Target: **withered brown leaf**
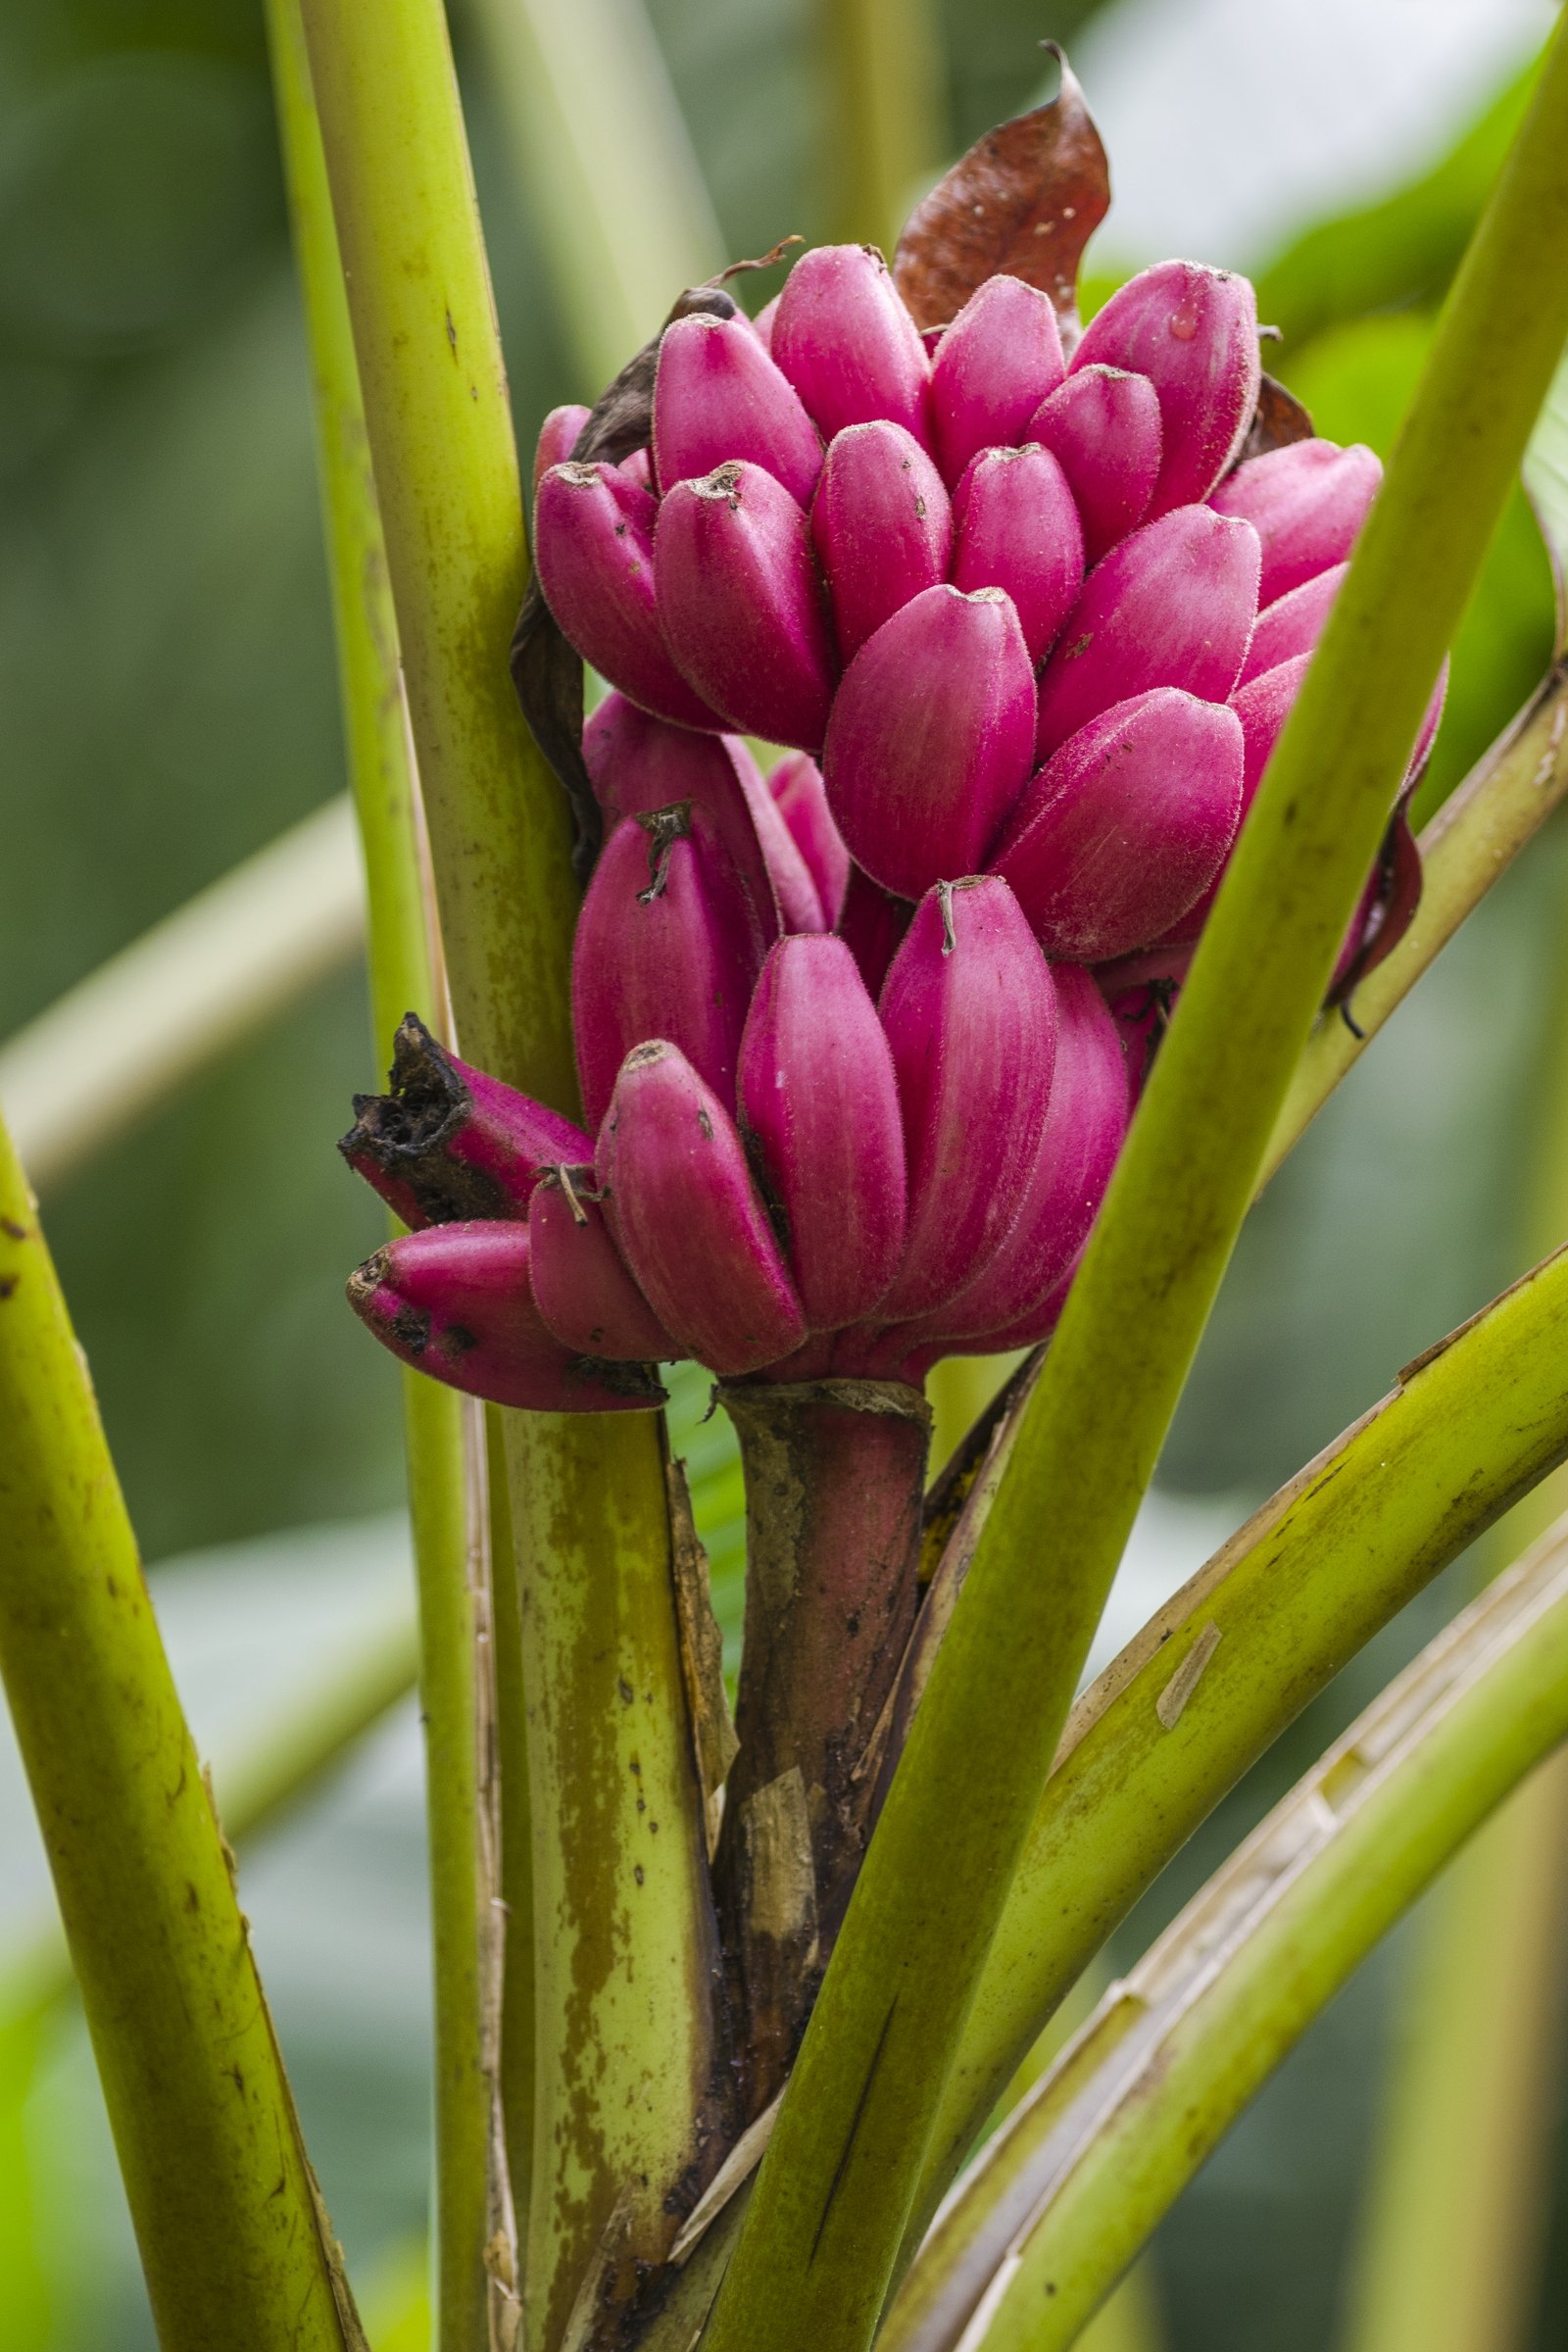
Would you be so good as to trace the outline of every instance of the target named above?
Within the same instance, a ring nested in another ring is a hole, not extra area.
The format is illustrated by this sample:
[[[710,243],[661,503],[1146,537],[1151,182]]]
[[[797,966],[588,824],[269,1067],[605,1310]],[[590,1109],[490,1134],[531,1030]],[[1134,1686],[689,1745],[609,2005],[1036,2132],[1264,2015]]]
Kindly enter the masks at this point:
[[[1059,46],[1045,42],[1060,67],[1060,93],[1052,103],[1001,125],[979,140],[915,210],[901,235],[894,262],[894,278],[917,324],[924,329],[949,322],[982,282],[1000,272],[1009,273],[1046,292],[1064,320],[1075,326],[1078,271],[1084,248],[1109,207],[1110,187],[1106,154],[1080,88]]]
[[[1265,372],[1261,376],[1257,405],[1238,464],[1313,436],[1313,421],[1307,409],[1287,387]]]

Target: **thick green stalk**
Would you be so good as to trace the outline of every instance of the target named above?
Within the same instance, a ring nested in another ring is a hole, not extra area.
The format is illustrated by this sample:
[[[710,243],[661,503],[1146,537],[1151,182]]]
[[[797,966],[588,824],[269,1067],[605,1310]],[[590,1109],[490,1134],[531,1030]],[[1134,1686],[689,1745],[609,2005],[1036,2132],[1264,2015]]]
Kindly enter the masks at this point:
[[[649,1546],[641,1474],[651,1424],[643,1415],[606,1416],[593,1457],[540,1443],[538,1416],[503,1415],[514,1512],[528,1514],[520,1596],[533,1827],[537,2054],[532,2198],[525,2266],[528,2344],[558,2345],[572,2312],[613,2307],[637,2286],[637,2266],[662,2262],[703,2177],[721,2150],[714,2104],[716,1938],[709,1900],[704,1814],[685,1713],[668,1538],[656,1552]]]
[[[536,2034],[532,1826],[521,1620],[517,1578],[510,1570],[514,1548],[501,1409],[489,1405],[484,1412],[491,1560],[502,1568],[492,1579],[495,1736],[500,1807],[500,1894],[506,1925],[506,1961],[501,1991],[498,2063],[506,2165],[515,2225],[525,2224],[530,2205],[535,2113]]]
[[[917,2262],[879,2340],[890,2352],[1064,2352],[1152,2228],[1263,2082],[1368,1951],[1504,1794],[1568,1734],[1568,1529],[1562,1525],[1423,1652],[1235,1853],[1102,2007],[988,2151]]]
[[[579,390],[591,402],[659,326],[677,293],[721,270],[726,253],[661,50],[641,0],[466,0],[466,11],[479,33],[518,177],[541,234],[553,284],[576,356]]]
[[[438,0],[391,0],[369,12],[346,0],[306,0],[305,15],[373,457],[460,1047],[490,1071],[567,1110],[576,1101],[568,1012],[568,956],[575,909],[564,801],[519,718],[505,660],[527,570],[515,452],[445,24]],[[667,1511],[654,1416],[509,1416],[507,1449],[523,1637],[534,1859],[538,2034],[528,2304],[530,2333],[559,2328],[625,2191],[635,2239],[674,2225],[664,2210],[691,2159],[696,2088],[709,2045],[707,1871],[673,1631]],[[583,1774],[630,1740],[645,1777],[659,1785],[662,1848],[653,1872],[641,1853],[648,1831],[625,1770],[601,1805]],[[589,1598],[602,1628],[623,1628],[633,1701],[593,1655],[573,1680],[567,1662],[584,1655]],[[559,1985],[563,1946],[581,1956],[577,1981],[553,2008],[547,1975]],[[680,1986],[680,2008],[649,2015],[648,1988]]]
[[[409,1007],[439,1023],[442,990],[385,547],[299,0],[269,0],[269,29],[295,248],[311,347],[318,464],[348,760],[366,873],[371,1019],[379,1054]],[[481,1939],[492,1913],[481,1872],[477,1644],[488,1593],[483,1560],[473,1560],[473,1413],[458,1396],[409,1373],[403,1383],[408,1474],[418,1599],[421,1711],[426,1748],[435,2029],[434,2295],[440,2352],[461,2352],[484,2338],[489,2288],[491,2094],[485,2059]]]
[[[1425,1909],[1411,1957],[1346,2340],[1364,2352],[1519,2352],[1534,2333],[1563,2044],[1561,1980],[1568,1939],[1568,1758],[1558,1757],[1532,1778],[1453,1867]],[[1544,1050],[1532,1101],[1536,1129],[1523,1225],[1527,1250],[1568,1231],[1568,960],[1559,950],[1556,988],[1544,1026]],[[1488,1572],[1538,1536],[1568,1503],[1568,1477],[1559,1471],[1520,1503],[1486,1549]]]
[[[891,255],[904,220],[942,161],[945,138],[939,104],[940,69],[937,30],[930,0],[816,0],[817,23],[829,88],[827,159],[833,208],[833,235],[846,240],[874,242]]]
[[[242,2342],[260,2352],[343,2352],[360,2340],[345,2286],[340,2304],[321,2216],[211,1800],[172,1680],[86,1372],[24,1181],[5,1133],[0,1129],[0,1665],[87,2017],[159,2333],[167,2352],[208,2352],[215,2343]]]
[[[808,2338],[823,2352],[868,2342],[916,2186],[940,2091],[1040,1793],[1078,1672],[1252,1190],[1267,1143],[1430,691],[1568,331],[1568,27],[1557,28],[1535,101],[1454,285],[1381,495],[1224,885],[1016,1444],[1016,1451],[915,1722],[806,2039],[714,2317],[710,2352],[764,2352]],[[1048,1572],[1038,1556],[1041,1526],[1052,1530]]]
[[[388,0],[368,11],[348,0],[305,0],[304,16],[343,263],[460,1049],[493,1073],[561,1104],[573,1096],[566,965],[575,906],[568,865],[569,825],[564,799],[526,732],[505,661],[528,574],[521,498],[502,360],[443,13],[436,0]]]

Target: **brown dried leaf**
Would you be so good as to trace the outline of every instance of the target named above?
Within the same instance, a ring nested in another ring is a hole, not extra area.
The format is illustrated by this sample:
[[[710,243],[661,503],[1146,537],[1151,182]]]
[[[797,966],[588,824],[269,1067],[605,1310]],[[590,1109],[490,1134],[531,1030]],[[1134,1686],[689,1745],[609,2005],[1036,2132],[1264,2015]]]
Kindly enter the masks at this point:
[[[710,1860],[716,1847],[719,1819],[718,1796],[738,1749],[722,1676],[722,1638],[711,1605],[708,1558],[696,1531],[683,1462],[671,1459],[665,1465],[680,1655],[697,1768],[705,1805]]]
[[[1261,376],[1257,405],[1238,464],[1314,436],[1313,420],[1308,411],[1286,386],[1265,372]]]
[[[571,860],[579,881],[586,882],[598,858],[604,821],[582,759],[583,664],[550,612],[534,572],[526,592],[509,656],[512,675],[529,729],[567,796],[577,831]],[[718,286],[685,289],[656,335],[631,359],[596,404],[573,448],[573,463],[617,463],[651,441],[653,396],[659,347],[665,326],[695,312],[733,318],[739,306]]]
[[[1065,320],[1075,325],[1078,270],[1085,245],[1110,206],[1109,171],[1102,143],[1061,48],[1044,42],[1060,67],[1060,91],[1055,101],[989,131],[945,176],[906,223],[894,260],[894,278],[918,326],[928,328],[951,321],[978,286],[994,274],[1007,272],[1044,291]]]

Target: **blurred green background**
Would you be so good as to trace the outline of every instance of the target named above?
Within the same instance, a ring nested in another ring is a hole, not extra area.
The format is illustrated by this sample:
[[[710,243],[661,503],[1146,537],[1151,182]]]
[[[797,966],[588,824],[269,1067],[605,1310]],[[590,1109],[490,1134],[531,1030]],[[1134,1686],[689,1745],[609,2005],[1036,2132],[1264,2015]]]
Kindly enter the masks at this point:
[[[306,382],[257,0],[10,0],[0,34],[0,1036],[344,783]],[[378,1239],[378,1212],[333,1152],[350,1093],[376,1075],[358,973],[320,990],[49,1198],[47,1219],[148,1558],[239,1547],[167,1572],[160,1588],[199,1719],[219,1724],[244,1661],[280,1690],[347,1636],[324,1599],[404,1575],[396,1377],[341,1307],[342,1275]],[[1396,1368],[1517,1272],[1516,1201],[1544,1057],[1568,854],[1551,834],[1490,902],[1322,1119],[1253,1216],[1167,1452],[1150,1544],[1191,1566],[1224,1528],[1384,1390]],[[402,1719],[245,1876],[318,2168],[358,2273],[394,2305],[422,2223],[427,2143],[417,1747]],[[1380,144],[1363,90],[1345,96],[1360,145],[1338,170],[1333,99],[1318,122],[1327,164],[1258,242],[1241,202],[1212,260],[1250,268],[1282,339],[1275,364],[1333,436],[1389,448],[1441,295],[1519,106],[1518,69],[1550,12],[1515,7]],[[1164,2340],[1181,2352],[1302,2352],[1332,2344],[1401,1950],[1397,1936],[1284,2070],[1162,2231],[1155,2262]],[[1040,35],[1067,39],[1097,106],[1096,61],[1130,124],[1166,94],[1173,169],[1200,178],[1229,122],[1267,194],[1268,142],[1241,125],[1265,108],[1266,30],[1236,65],[1235,11],[1200,0],[945,0],[934,34],[930,168],[1041,89]],[[74,2029],[31,2042],[0,2028],[0,2343],[7,2352],[131,2352],[151,2341],[83,2039]],[[655,0],[650,11],[730,253],[836,232],[842,183],[821,22],[808,0]],[[520,438],[557,400],[589,396],[468,15],[454,22]],[[1523,700],[1550,657],[1551,582],[1522,496],[1505,518],[1456,654],[1450,707],[1423,804],[1433,807]],[[1451,1578],[1355,1665],[1197,1840],[1120,1941],[1133,1952],[1454,1601]],[[733,1562],[737,1494],[722,1423],[692,1436],[718,1555]],[[0,1929],[30,1916],[38,1877],[12,1790],[0,1857]],[[1169,249],[1147,203],[1126,233],[1114,214],[1094,254],[1097,287]],[[1536,2341],[1557,2346],[1568,2331],[1568,2212],[1560,2212]],[[1401,40],[1464,13],[1395,6],[1382,58],[1395,113]]]

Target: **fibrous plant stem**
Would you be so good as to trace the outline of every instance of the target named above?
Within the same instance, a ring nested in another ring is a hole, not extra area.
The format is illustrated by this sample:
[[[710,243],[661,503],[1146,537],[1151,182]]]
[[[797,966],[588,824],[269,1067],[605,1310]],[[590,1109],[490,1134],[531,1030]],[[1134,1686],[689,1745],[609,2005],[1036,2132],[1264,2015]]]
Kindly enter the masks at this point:
[[[487,1561],[475,1516],[483,1491],[474,1450],[476,1407],[416,1375],[403,1376],[408,1475],[419,1615],[419,1682],[426,1755],[435,2023],[434,2305],[439,2352],[462,2352],[484,2332],[488,2295],[490,2089],[482,1997],[482,1938],[492,1922],[481,1872],[477,1677],[484,1671],[475,1613],[485,1609]],[[396,617],[299,0],[269,0],[269,30],[293,234],[312,358],[317,442],[347,753],[366,876],[370,1020],[379,1054],[411,1005],[440,1018],[439,951],[401,673]]]
[[[1456,280],[1388,476],[1218,899],[1018,1440],[1017,1450],[915,1724],[825,1980],[712,2323],[710,2352],[767,2352],[809,2336],[820,2352],[868,2343],[906,2224],[941,2090],[1093,1630],[1244,1214],[1267,1142],[1442,661],[1568,331],[1568,28],[1556,30],[1535,101]],[[1454,450],[1465,451],[1465,498],[1452,495]],[[1046,1574],[1037,1551],[1040,1525],[1052,1529]]]
[[[893,1382],[730,1383],[719,1392],[740,1438],[748,1506],[747,1621],[736,1726],[741,1747],[726,1784],[718,1876],[746,2022],[747,2108],[757,2114],[780,2088],[864,1849],[876,1785],[875,1740],[915,1614],[930,1410],[917,1391]]]
[[[207,1787],[172,1680],[89,1383],[28,1192],[8,1139],[0,1129],[0,1671],[42,1831],[98,2065],[160,2339],[171,2352],[194,2352],[236,2339],[265,2352],[351,2352],[362,2343],[346,2285],[334,2279],[329,2243]]]

